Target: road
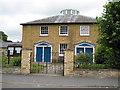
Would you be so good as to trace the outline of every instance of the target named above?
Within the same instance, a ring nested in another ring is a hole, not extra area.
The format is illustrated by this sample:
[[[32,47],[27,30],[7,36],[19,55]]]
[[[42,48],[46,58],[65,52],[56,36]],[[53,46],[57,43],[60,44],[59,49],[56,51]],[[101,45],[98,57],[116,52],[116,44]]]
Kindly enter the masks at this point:
[[[19,75],[15,74],[2,74],[2,80],[1,85],[2,83],[2,88],[62,88],[60,87],[65,88],[79,88],[83,87],[81,88],[88,87],[86,88],[91,87],[91,88],[94,87],[118,87],[118,78],[97,78],[91,77],[93,78],[83,77],[70,77],[56,76],[40,75],[23,75],[17,74]]]

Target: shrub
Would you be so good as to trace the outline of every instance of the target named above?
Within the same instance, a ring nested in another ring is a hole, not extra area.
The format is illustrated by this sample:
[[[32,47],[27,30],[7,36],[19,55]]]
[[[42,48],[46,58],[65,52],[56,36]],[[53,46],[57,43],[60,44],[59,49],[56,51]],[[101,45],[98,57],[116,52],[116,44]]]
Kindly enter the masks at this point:
[[[79,64],[77,68],[84,69],[108,69],[107,65],[105,64]]]
[[[75,63],[80,64],[87,64],[92,63],[93,58],[91,54],[90,56],[88,53],[81,53],[76,56],[75,57]]]
[[[8,64],[8,57],[6,56],[2,56],[2,66],[4,66]]]
[[[10,61],[8,65],[8,57],[6,56],[2,56],[2,66],[20,66],[21,64],[21,57],[10,57]]]
[[[107,58],[105,57],[106,51],[106,47],[102,46],[100,46],[97,50],[97,52],[95,54],[95,60],[96,64],[104,64],[106,62]]]
[[[10,62],[11,60],[10,64],[13,66],[21,66],[21,57],[15,57],[11,58]]]

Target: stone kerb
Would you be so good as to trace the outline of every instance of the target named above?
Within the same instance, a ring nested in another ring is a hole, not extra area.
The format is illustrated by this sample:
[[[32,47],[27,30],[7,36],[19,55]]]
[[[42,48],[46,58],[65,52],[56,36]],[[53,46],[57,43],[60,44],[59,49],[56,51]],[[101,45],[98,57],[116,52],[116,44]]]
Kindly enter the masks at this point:
[[[27,48],[23,48],[22,51],[22,55],[21,68],[21,74],[30,74],[30,55],[32,51],[32,49]]]
[[[74,58],[74,54],[73,50],[67,49],[69,50],[65,50],[64,53],[65,53],[64,58],[64,76],[68,76],[72,73],[74,64],[73,62]]]

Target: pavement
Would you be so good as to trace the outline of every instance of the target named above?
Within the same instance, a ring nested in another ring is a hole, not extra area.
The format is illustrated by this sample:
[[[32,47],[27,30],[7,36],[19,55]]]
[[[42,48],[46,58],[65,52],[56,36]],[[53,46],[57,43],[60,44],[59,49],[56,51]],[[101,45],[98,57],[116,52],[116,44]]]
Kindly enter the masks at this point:
[[[2,88],[117,88],[119,87],[118,82],[118,78],[105,78],[89,77],[67,77],[56,75],[49,75],[33,74],[28,75],[14,74],[2,74],[2,82],[0,82],[1,85],[2,83]]]

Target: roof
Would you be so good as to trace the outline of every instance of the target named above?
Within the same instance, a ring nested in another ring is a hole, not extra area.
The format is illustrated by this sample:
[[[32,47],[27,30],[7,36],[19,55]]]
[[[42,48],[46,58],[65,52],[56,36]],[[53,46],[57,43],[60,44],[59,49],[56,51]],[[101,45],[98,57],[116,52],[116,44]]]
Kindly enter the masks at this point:
[[[11,45],[20,46],[22,46],[22,43],[18,42],[3,42],[1,43],[0,41],[0,48],[6,48]]]
[[[33,25],[46,24],[74,24],[79,23],[77,24],[82,23],[87,23],[85,24],[90,23],[90,24],[93,23],[91,24],[96,23],[96,19],[94,18],[81,15],[73,15],[69,14],[71,15],[59,15],[46,18],[42,19],[29,22],[20,24],[23,25]]]

